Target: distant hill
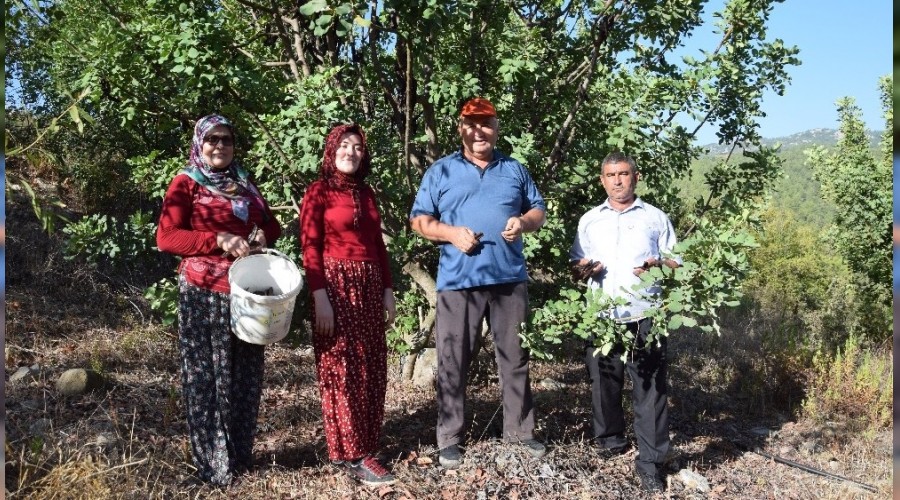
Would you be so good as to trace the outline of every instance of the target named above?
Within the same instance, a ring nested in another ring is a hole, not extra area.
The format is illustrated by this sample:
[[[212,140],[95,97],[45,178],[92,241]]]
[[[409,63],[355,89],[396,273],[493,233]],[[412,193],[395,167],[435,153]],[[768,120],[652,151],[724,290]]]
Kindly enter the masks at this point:
[[[839,129],[821,128],[816,128],[794,134],[788,136],[773,138],[763,138],[762,145],[772,147],[777,143],[781,143],[783,148],[794,147],[800,147],[807,148],[816,145],[821,145],[827,147],[835,146],[840,136]],[[720,154],[725,154],[729,151],[729,146],[712,143],[702,146],[709,149],[709,154],[715,155]],[[867,130],[866,133],[870,140],[871,147],[876,148],[881,138],[882,131]]]
[[[772,199],[776,207],[790,210],[795,213],[797,220],[821,227],[830,224],[835,210],[835,206],[820,197],[820,183],[814,179],[811,168],[807,165],[804,151],[818,145],[828,148],[832,147],[838,142],[839,130],[821,128],[810,130],[784,137],[764,139],[762,144],[770,147],[778,143],[782,144],[779,154],[783,161],[784,177],[776,184]],[[709,149],[709,153],[695,162],[694,176],[680,184],[683,194],[691,199],[703,193],[703,176],[722,155],[727,154],[729,148],[715,144],[704,146]],[[873,149],[877,150],[882,131],[866,131]]]

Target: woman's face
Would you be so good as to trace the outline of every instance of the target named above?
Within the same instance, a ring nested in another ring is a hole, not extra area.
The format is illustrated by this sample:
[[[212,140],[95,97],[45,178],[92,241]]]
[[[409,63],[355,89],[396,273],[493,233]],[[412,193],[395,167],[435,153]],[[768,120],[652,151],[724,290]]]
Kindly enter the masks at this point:
[[[230,129],[222,125],[217,125],[208,131],[204,137],[202,144],[202,156],[206,163],[216,170],[220,170],[229,166],[232,162],[234,155],[234,139]]]
[[[354,174],[359,168],[364,152],[364,148],[362,143],[362,139],[357,133],[349,132],[342,135],[338,144],[335,154],[335,166],[337,170],[345,174],[350,175]]]

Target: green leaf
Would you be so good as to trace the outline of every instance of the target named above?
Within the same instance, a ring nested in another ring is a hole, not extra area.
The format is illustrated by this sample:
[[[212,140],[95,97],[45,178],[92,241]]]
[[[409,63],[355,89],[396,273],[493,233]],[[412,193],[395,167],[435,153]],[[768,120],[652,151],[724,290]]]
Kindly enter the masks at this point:
[[[600,352],[603,356],[608,356],[614,346],[615,345],[611,342],[606,342],[608,343],[605,343],[599,348]]]
[[[299,12],[301,15],[309,17],[315,14],[324,10],[327,8],[327,0],[311,0],[299,8]]]
[[[670,330],[676,330],[681,327],[684,319],[683,315],[675,314],[670,319],[666,327]]]
[[[69,115],[72,120],[76,125],[80,134],[83,134],[84,130],[84,125],[79,114],[79,108],[73,104],[69,109]]]

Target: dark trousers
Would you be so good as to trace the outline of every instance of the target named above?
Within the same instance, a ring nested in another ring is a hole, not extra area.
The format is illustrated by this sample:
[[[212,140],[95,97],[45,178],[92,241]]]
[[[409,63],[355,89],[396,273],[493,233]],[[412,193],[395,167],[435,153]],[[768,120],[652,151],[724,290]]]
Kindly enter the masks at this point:
[[[228,485],[235,474],[252,466],[252,452],[264,374],[264,346],[250,344],[240,340],[231,332],[230,295],[199,288],[186,283],[182,276],[179,281],[179,346],[182,374],[182,385],[193,460],[201,479],[219,485]]]
[[[525,320],[528,299],[526,282],[522,282],[437,292],[436,345],[438,358],[437,385],[438,419],[436,428],[438,448],[442,448],[462,442],[464,430],[464,411],[468,371],[477,343],[484,317],[488,315],[495,346],[495,356],[498,366],[503,406],[503,425],[504,439],[512,441],[533,438],[534,423],[533,404],[529,376],[529,354],[523,349],[518,335],[521,323]]]
[[[669,447],[667,404],[667,378],[666,337],[660,338],[660,346],[653,345],[649,350],[643,348],[652,320],[641,320],[627,324],[627,328],[635,335],[638,348],[629,354],[625,362],[621,361],[622,348],[613,349],[607,356],[594,355],[595,347],[589,344],[586,348],[586,362],[591,380],[594,436],[600,448],[610,448],[626,445],[624,412],[622,402],[622,392],[626,368],[634,387],[632,396],[635,417],[634,428],[639,450],[636,467],[641,471],[655,473],[667,454]]]

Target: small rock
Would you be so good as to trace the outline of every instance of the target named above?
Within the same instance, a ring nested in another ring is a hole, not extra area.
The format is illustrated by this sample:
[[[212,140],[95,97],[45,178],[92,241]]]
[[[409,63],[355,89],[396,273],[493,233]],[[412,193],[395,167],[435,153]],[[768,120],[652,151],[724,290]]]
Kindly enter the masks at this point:
[[[678,474],[678,478],[680,479],[687,489],[694,489],[706,494],[711,490],[707,479],[701,475],[688,469],[681,469]]]
[[[553,478],[556,474],[552,467],[547,463],[543,463],[540,469],[540,477]]]
[[[437,369],[437,354],[435,348],[427,348],[419,352],[416,358],[412,378],[413,384],[418,387],[429,387],[433,385]]]
[[[761,436],[765,436],[767,437],[774,434],[769,428],[763,427],[758,427],[751,429],[751,433],[755,435]]]
[[[566,384],[562,383],[551,378],[545,378],[540,381],[540,386],[546,389],[553,390],[560,390],[565,388]]]
[[[97,435],[92,442],[92,444],[103,450],[107,450],[113,448],[118,442],[118,437],[116,434],[109,432],[105,432]]]
[[[27,382],[35,380],[40,374],[40,366],[36,364],[29,367],[20,367],[14,374],[10,376],[9,382],[12,383],[23,382]]]
[[[65,396],[76,396],[102,388],[104,384],[103,377],[98,373],[92,370],[76,368],[65,371],[58,380],[56,386],[58,391]]]
[[[809,440],[804,442],[799,446],[799,450],[806,455],[811,455],[818,452],[822,449],[821,445],[815,440]]]

